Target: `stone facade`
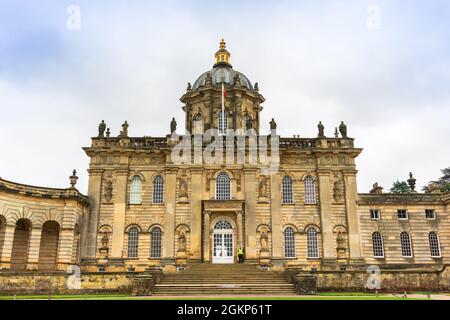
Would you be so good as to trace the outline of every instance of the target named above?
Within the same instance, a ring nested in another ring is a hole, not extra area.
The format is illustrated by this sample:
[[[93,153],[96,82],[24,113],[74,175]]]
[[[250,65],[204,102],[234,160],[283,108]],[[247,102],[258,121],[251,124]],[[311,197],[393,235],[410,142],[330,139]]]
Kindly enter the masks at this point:
[[[83,196],[74,187],[67,189],[54,189],[31,187],[0,180],[0,236],[1,268],[8,270],[62,270],[71,264],[80,265],[84,273],[138,271],[158,267],[169,273],[188,263],[232,263],[237,261],[237,249],[244,248],[246,262],[278,270],[295,270],[299,272],[318,272],[317,288],[360,286],[348,280],[353,273],[361,282],[369,265],[375,265],[394,274],[408,274],[407,279],[420,278],[447,279],[446,272],[440,276],[450,260],[450,194],[382,194],[380,187],[370,194],[357,194],[355,159],[362,151],[347,134],[347,127],[342,122],[333,137],[326,137],[321,122],[318,127],[318,136],[311,138],[287,138],[277,136],[275,120],[270,123],[271,134],[265,138],[260,133],[260,113],[265,100],[259,91],[259,87],[229,64],[230,55],[222,42],[213,69],[201,75],[181,97],[185,114],[185,130],[194,133],[193,140],[200,136],[200,151],[205,152],[209,146],[203,140],[209,129],[251,130],[267,142],[270,157],[275,153],[272,142],[279,141],[279,165],[276,171],[267,173],[265,164],[246,161],[254,156],[250,143],[245,144],[245,162],[239,164],[237,147],[232,150],[235,161],[228,163],[175,163],[172,152],[186,136],[177,135],[176,120],[172,120],[169,134],[164,137],[133,137],[128,134],[129,124],[125,122],[119,135],[113,137],[103,121],[100,125],[98,136],[94,137],[90,146],[83,149],[90,158],[88,196]],[[406,210],[406,218],[400,216],[399,210]],[[371,210],[377,210],[378,216],[371,216]],[[405,232],[410,242],[405,242]]]

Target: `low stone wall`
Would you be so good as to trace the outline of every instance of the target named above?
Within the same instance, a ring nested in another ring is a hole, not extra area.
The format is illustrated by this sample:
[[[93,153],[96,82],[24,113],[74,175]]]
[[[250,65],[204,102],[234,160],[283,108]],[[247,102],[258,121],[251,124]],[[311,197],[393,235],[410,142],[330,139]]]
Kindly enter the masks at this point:
[[[408,291],[450,291],[450,266],[444,266],[439,270],[381,270],[379,277],[379,291],[399,292]],[[367,288],[368,280],[372,275],[364,271],[358,271],[354,270],[346,271],[318,271],[313,273],[294,269],[289,269],[284,272],[286,279],[292,283],[298,282],[296,275],[311,275],[315,277],[318,291],[372,291],[376,288],[374,282],[371,290]]]
[[[0,272],[0,295],[23,294],[69,294],[92,293],[131,293],[133,280],[136,274],[127,272],[119,273],[84,273],[80,276],[81,281],[77,282],[73,275],[60,272],[51,272],[47,273],[39,272]]]

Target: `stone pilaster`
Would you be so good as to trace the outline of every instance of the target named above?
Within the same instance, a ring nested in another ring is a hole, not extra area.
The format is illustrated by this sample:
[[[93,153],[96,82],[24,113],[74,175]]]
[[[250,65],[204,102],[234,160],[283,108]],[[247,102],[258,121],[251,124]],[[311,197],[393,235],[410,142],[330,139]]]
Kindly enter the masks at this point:
[[[60,232],[60,236],[58,252],[57,265],[70,265],[72,261],[72,253],[74,245],[73,246],[74,238],[74,230],[72,229],[62,229]]]
[[[243,232],[243,221],[242,212],[240,211],[239,210],[236,214],[237,223],[237,227],[238,247],[243,246],[244,233]]]
[[[88,195],[91,204],[89,214],[85,216],[85,221],[82,222],[83,227],[81,231],[82,233],[81,253],[81,257],[86,258],[95,258],[96,254],[96,243],[98,223],[100,211],[100,206],[102,186],[102,180],[103,170],[97,170],[92,169],[88,170],[89,174]]]
[[[357,206],[357,194],[356,175],[357,171],[355,169],[351,171],[344,171],[345,198],[347,213],[348,232],[349,254],[350,260],[361,261],[362,259],[361,253],[360,238],[359,231],[360,233]]]
[[[281,190],[281,178],[279,174],[272,174],[270,177],[270,192],[271,204],[272,240],[272,258],[275,260],[279,260],[284,258],[283,251],[282,231],[281,220],[281,197],[282,199]]]
[[[244,172],[244,179],[245,201],[245,228],[247,236],[245,243],[246,247],[245,249],[246,255],[246,259],[249,260],[257,259],[256,248],[256,169],[246,169]]]
[[[116,182],[115,186],[116,190],[114,206],[113,224],[112,239],[112,243],[111,258],[115,259],[122,258],[123,254],[123,250],[125,231],[125,224],[126,206],[127,192],[128,174],[128,170],[115,170],[116,178]]]
[[[38,269],[39,257],[41,238],[42,232],[42,227],[40,226],[38,227],[34,227],[31,229],[30,236],[28,252],[27,270],[36,270]]]
[[[211,251],[210,244],[210,213],[206,210],[203,214],[203,229],[204,233],[203,238],[204,238],[203,251],[203,258],[204,262],[210,262],[210,255]]]
[[[165,178],[165,232],[164,236],[165,250],[165,259],[174,259],[174,245],[175,237],[174,239],[175,219],[176,197],[176,178],[177,170],[167,170]]]
[[[331,211],[330,186],[330,174],[329,170],[318,170],[319,189],[319,193],[321,224],[321,232],[322,236],[323,259],[325,260],[329,259],[331,260],[336,258],[336,254],[334,248],[334,238],[332,230]]]
[[[190,236],[191,246],[190,244],[191,255],[190,259],[201,261],[201,252],[202,234],[201,230],[202,212],[202,203],[201,203],[203,187],[202,173],[201,169],[196,170],[191,168],[191,193],[190,197],[191,203],[190,230]]]
[[[15,225],[6,225],[4,232],[3,248],[2,248],[0,260],[0,269],[9,269],[10,267],[12,249],[15,229]]]

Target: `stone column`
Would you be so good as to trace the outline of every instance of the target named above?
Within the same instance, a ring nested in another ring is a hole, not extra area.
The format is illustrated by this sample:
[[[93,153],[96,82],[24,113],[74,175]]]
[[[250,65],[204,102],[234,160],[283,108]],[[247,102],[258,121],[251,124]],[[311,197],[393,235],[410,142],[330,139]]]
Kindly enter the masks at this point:
[[[324,260],[329,259],[335,259],[336,256],[333,233],[332,231],[331,210],[330,187],[330,170],[318,170],[319,186],[320,213],[321,219],[321,232],[323,245],[322,246],[323,248]]]
[[[350,260],[357,260],[361,261],[361,251],[359,229],[359,221],[357,207],[357,196],[356,176],[357,170],[352,170],[350,171],[344,171],[345,197],[347,212],[348,233],[349,253]]]
[[[15,229],[15,225],[9,225],[7,224],[5,228],[4,238],[2,252],[1,250],[0,264],[0,268],[10,269],[10,266],[12,249],[13,245],[13,241]]]
[[[89,175],[88,194],[89,199],[91,204],[89,213],[86,218],[86,221],[83,221],[83,225],[81,237],[82,241],[81,250],[81,258],[95,258],[96,254],[96,242],[98,223],[100,211],[100,205],[102,189],[102,180],[103,170],[89,169],[88,171]]]
[[[165,181],[165,210],[166,208],[165,217],[165,232],[164,236],[165,250],[165,259],[174,259],[174,241],[175,217],[176,195],[176,177],[177,171],[176,169],[166,170]]]
[[[128,174],[128,170],[121,169],[123,170],[115,170],[116,179],[115,188],[116,189],[114,205],[113,221],[112,240],[111,259],[121,259],[123,255],[123,249],[125,233],[125,224],[126,206],[127,192]]]
[[[201,231],[202,217],[202,202],[201,204],[203,185],[202,173],[201,169],[191,169],[191,193],[190,197],[191,203],[190,228],[190,251],[191,255],[190,259],[200,261],[201,259],[201,251],[202,235]]]
[[[243,247],[243,238],[244,234],[243,231],[243,224],[242,211],[237,211],[237,227],[238,247],[241,246]]]
[[[282,225],[281,227],[281,197],[282,199],[281,190],[281,178],[279,174],[272,174],[270,177],[270,183],[271,213],[272,231],[271,229],[272,237],[272,259],[276,261],[284,259],[283,250]]]
[[[245,250],[246,254],[246,259],[249,260],[257,259],[256,248],[256,182],[256,169],[248,169],[244,171],[244,179],[245,201],[245,220],[246,240],[245,242],[246,246]]]
[[[203,216],[203,227],[204,233],[203,235],[204,239],[203,254],[203,258],[204,262],[210,262],[210,255],[211,251],[210,246],[210,212],[206,211],[204,211]]]
[[[32,227],[30,234],[28,253],[27,270],[36,270],[38,269],[39,257],[41,238],[42,232],[42,226],[38,226],[36,227]]]

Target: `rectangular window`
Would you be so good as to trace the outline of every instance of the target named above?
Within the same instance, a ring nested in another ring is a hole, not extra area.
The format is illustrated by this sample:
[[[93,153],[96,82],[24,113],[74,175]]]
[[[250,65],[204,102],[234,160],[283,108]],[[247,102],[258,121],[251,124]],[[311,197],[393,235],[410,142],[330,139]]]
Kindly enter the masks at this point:
[[[370,212],[370,216],[371,220],[380,220],[380,210],[378,209],[371,209]]]
[[[436,214],[434,209],[426,209],[425,211],[425,215],[426,219],[430,219],[432,220],[436,219]]]
[[[402,219],[403,220],[408,219],[408,214],[407,210],[402,209],[398,209],[397,211],[398,217],[398,219]]]

